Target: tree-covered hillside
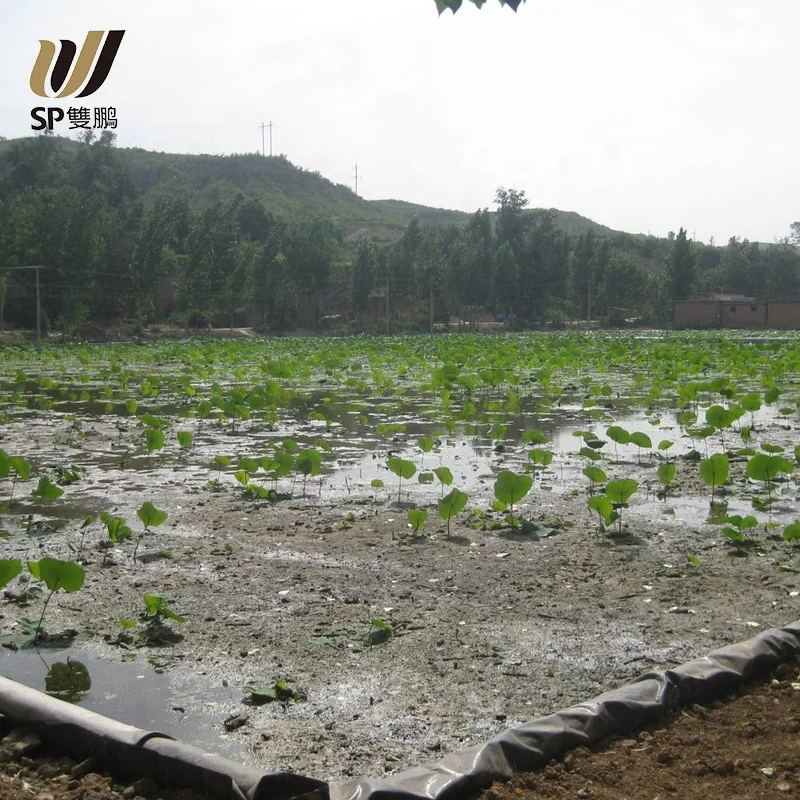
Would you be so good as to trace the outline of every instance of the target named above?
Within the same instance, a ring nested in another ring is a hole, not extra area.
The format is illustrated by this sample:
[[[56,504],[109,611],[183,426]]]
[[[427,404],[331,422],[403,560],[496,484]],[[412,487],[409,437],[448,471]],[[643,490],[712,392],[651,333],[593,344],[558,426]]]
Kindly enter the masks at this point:
[[[685,231],[666,239],[618,233],[568,211],[530,209],[524,192],[498,188],[492,206],[470,214],[424,207],[396,200],[366,201],[347,188],[293,165],[282,156],[191,156],[115,148],[113,135],[105,132],[98,138],[80,142],[45,135],[0,143],[0,323],[31,324],[32,275],[12,268],[34,264],[46,266],[41,289],[45,323],[73,332],[89,321],[168,322],[193,325],[255,325],[273,329],[349,324],[352,329],[383,328],[388,308],[394,328],[426,327],[431,318],[502,319],[518,325],[592,318],[614,324],[631,317],[668,322],[673,301],[700,292],[728,290],[774,297],[794,296],[798,289],[798,255],[790,240],[765,248],[733,238],[725,249],[687,241]]]

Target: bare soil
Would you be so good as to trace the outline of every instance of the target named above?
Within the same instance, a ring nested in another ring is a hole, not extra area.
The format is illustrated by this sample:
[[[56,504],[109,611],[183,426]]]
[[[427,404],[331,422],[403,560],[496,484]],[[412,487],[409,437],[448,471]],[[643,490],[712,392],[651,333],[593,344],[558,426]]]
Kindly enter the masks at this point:
[[[164,704],[163,717],[194,718],[196,728],[218,736],[219,751],[265,769],[298,772],[325,779],[388,773],[437,759],[439,754],[482,742],[506,727],[565,707],[620,685],[649,669],[670,667],[798,617],[798,574],[778,569],[796,563],[795,547],[762,536],[757,554],[734,558],[729,547],[705,530],[689,528],[672,517],[631,511],[627,537],[602,541],[595,534],[582,497],[538,497],[530,515],[557,527],[554,536],[539,540],[519,534],[476,530],[459,518],[448,540],[443,523],[430,522],[425,537],[410,542],[404,508],[375,511],[353,504],[354,524],[346,523],[342,507],[314,501],[287,501],[277,506],[242,500],[233,488],[214,498],[200,488],[167,505],[162,488],[155,503],[173,509],[165,527],[146,536],[135,565],[128,545],[106,556],[95,548],[98,531],[88,535],[83,554],[88,580],[80,595],[58,595],[49,606],[46,627],[51,634],[80,630],[84,641],[66,653],[77,659],[83,651],[113,661],[134,656],[170,676],[180,696]],[[141,620],[143,591],[163,595],[189,620],[187,625],[165,624],[179,638],[171,646],[146,636],[149,627],[140,620],[132,641],[120,635],[119,615]],[[305,702],[247,707],[245,686],[267,687],[283,679],[306,696]],[[0,633],[15,633],[20,617],[37,618],[42,601],[4,604],[0,610]],[[134,509],[153,492],[132,487],[118,498],[113,510],[135,520]],[[36,540],[48,554],[69,557],[81,540],[77,532],[67,538]],[[375,618],[386,619],[395,635],[375,644],[369,632]],[[0,671],[12,677],[15,653],[4,650]],[[246,724],[228,731],[225,720],[244,715]],[[700,554],[699,568],[686,562],[686,553]],[[122,685],[120,719],[129,723]],[[26,541],[18,554],[33,556]]]
[[[91,759],[78,763],[69,758],[49,753],[42,748],[41,740],[34,730],[19,728],[0,728],[0,800],[209,800],[205,796],[188,789],[163,790],[148,778],[142,778],[132,783],[119,783]]]
[[[592,798],[596,800],[665,800],[669,798],[692,798],[696,800],[780,800],[800,797],[800,670],[797,663],[780,665],[769,682],[742,687],[732,699],[672,712],[656,726],[649,727],[631,738],[619,738],[594,748],[578,748],[536,773],[521,774],[506,784],[496,784],[480,796],[480,800],[565,800],[569,798]]]
[[[247,499],[231,474],[223,474],[220,490],[209,489],[211,452],[233,452],[237,438],[213,431],[198,462],[129,456],[114,450],[115,428],[106,418],[86,425],[80,436],[70,440],[62,417],[43,415],[5,426],[1,441],[9,452],[34,455],[41,470],[76,461],[86,470],[57,503],[46,505],[20,490],[12,512],[1,520],[3,556],[79,558],[86,568],[86,585],[78,594],[56,594],[47,610],[43,662],[92,657],[120,667],[119,684],[102,712],[126,722],[170,733],[266,771],[288,771],[328,780],[391,774],[484,741],[503,729],[599,695],[651,669],[668,668],[800,617],[799,548],[763,526],[750,531],[755,545],[739,552],[707,521],[709,499],[693,465],[682,465],[671,498],[658,500],[657,461],[615,463],[614,470],[639,481],[641,490],[624,512],[622,536],[601,537],[596,516],[588,512],[581,460],[568,454],[538,482],[517,513],[553,530],[549,537],[491,528],[492,469],[465,453],[452,456],[456,485],[470,487],[470,506],[452,522],[451,536],[436,515],[439,487],[410,484],[399,502],[388,481],[377,502],[366,472],[361,483],[334,490],[310,480],[307,495],[274,503]],[[126,518],[137,536],[141,528],[135,512],[145,500],[169,511],[167,523],[144,537],[136,563],[131,542],[107,551],[97,546],[106,536],[97,524],[82,532],[79,525],[87,514],[106,511]],[[0,608],[0,637],[19,635],[23,618],[38,619],[43,600],[24,596],[24,581],[15,581]],[[143,592],[164,596],[189,623],[154,626],[143,619]],[[271,688],[283,680],[304,700],[248,705],[246,688]],[[739,462],[733,464],[728,491],[732,512],[747,513],[751,493]],[[146,724],[135,717],[156,679],[168,681],[169,694]],[[26,651],[0,650],[0,675],[25,677]],[[794,520],[796,487],[786,482],[773,516],[784,524]],[[431,512],[422,536],[411,538],[406,516],[409,501]],[[256,431],[246,441],[251,453],[259,450],[268,437]],[[374,620],[386,620],[394,633],[388,637],[375,634]],[[125,680],[128,659],[140,670],[133,683]],[[138,620],[132,633],[121,630],[120,616]],[[70,647],[64,646],[69,630],[79,634]],[[484,514],[476,523],[468,513],[475,508]],[[375,463],[385,463],[386,452],[375,452]]]
[[[768,681],[745,685],[724,701],[716,701],[670,712],[663,720],[630,738],[616,738],[593,748],[577,748],[538,772],[518,775],[510,783],[493,785],[477,800],[565,800],[569,798],[593,798],[597,800],[639,800],[649,798],[691,797],[700,800],[780,800],[800,795],[800,666],[796,663],[779,665]],[[0,741],[0,800],[193,800],[205,800],[193,790],[164,790],[145,777],[131,784],[119,784],[90,759],[81,763],[43,752],[36,732],[14,727]]]

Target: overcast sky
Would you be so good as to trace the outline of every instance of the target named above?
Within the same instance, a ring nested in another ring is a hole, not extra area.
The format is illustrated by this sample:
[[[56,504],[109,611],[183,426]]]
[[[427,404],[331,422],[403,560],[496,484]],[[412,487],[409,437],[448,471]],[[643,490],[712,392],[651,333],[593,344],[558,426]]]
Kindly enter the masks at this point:
[[[683,225],[700,240],[737,235],[768,242],[787,235],[790,223],[800,217],[800,104],[797,89],[800,72],[800,1],[787,0],[528,0],[516,14],[491,0],[479,11],[466,1],[459,14],[438,17],[433,0],[70,0],[0,0],[0,136],[29,135],[32,106],[72,104],[38,99],[28,86],[40,39],[72,39],[81,45],[88,29],[125,29],[118,57],[103,88],[80,103],[116,107],[119,145],[174,152],[226,154],[261,151],[260,123],[273,121],[273,148],[297,165],[351,186],[357,161],[360,194],[369,199],[392,198],[469,211],[489,205],[499,185],[525,191],[532,205],[573,210],[616,229],[662,235]]]

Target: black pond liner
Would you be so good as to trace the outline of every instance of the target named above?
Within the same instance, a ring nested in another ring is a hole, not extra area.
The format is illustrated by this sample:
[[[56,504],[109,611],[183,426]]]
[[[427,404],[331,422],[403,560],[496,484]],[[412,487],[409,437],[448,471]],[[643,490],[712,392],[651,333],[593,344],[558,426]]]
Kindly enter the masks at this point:
[[[449,755],[433,765],[414,768],[384,779],[362,779],[332,784],[288,773],[264,774],[154,732],[147,732],[63,702],[0,676],[0,714],[14,722],[39,727],[43,740],[54,749],[78,759],[94,756],[120,778],[135,779],[147,775],[163,785],[191,787],[221,798],[285,800],[303,795],[329,796],[333,800],[462,800],[498,781],[506,780],[517,773],[535,770],[573,748],[594,744],[612,735],[629,733],[662,717],[667,710],[694,702],[709,702],[746,681],[764,675],[780,663],[800,654],[800,620],[783,627],[770,629],[749,640],[722,648],[671,670],[648,672],[624,686],[572,707],[507,730],[483,744]]]

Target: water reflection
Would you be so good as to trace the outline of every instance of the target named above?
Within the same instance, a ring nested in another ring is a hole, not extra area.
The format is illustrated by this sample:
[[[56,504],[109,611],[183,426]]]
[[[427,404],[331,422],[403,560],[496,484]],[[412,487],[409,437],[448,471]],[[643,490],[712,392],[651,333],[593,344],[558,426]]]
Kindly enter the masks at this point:
[[[78,703],[90,689],[92,684],[88,669],[82,662],[69,659],[65,662],[54,662],[49,668],[45,677],[45,690],[47,694],[61,700],[72,703]]]

